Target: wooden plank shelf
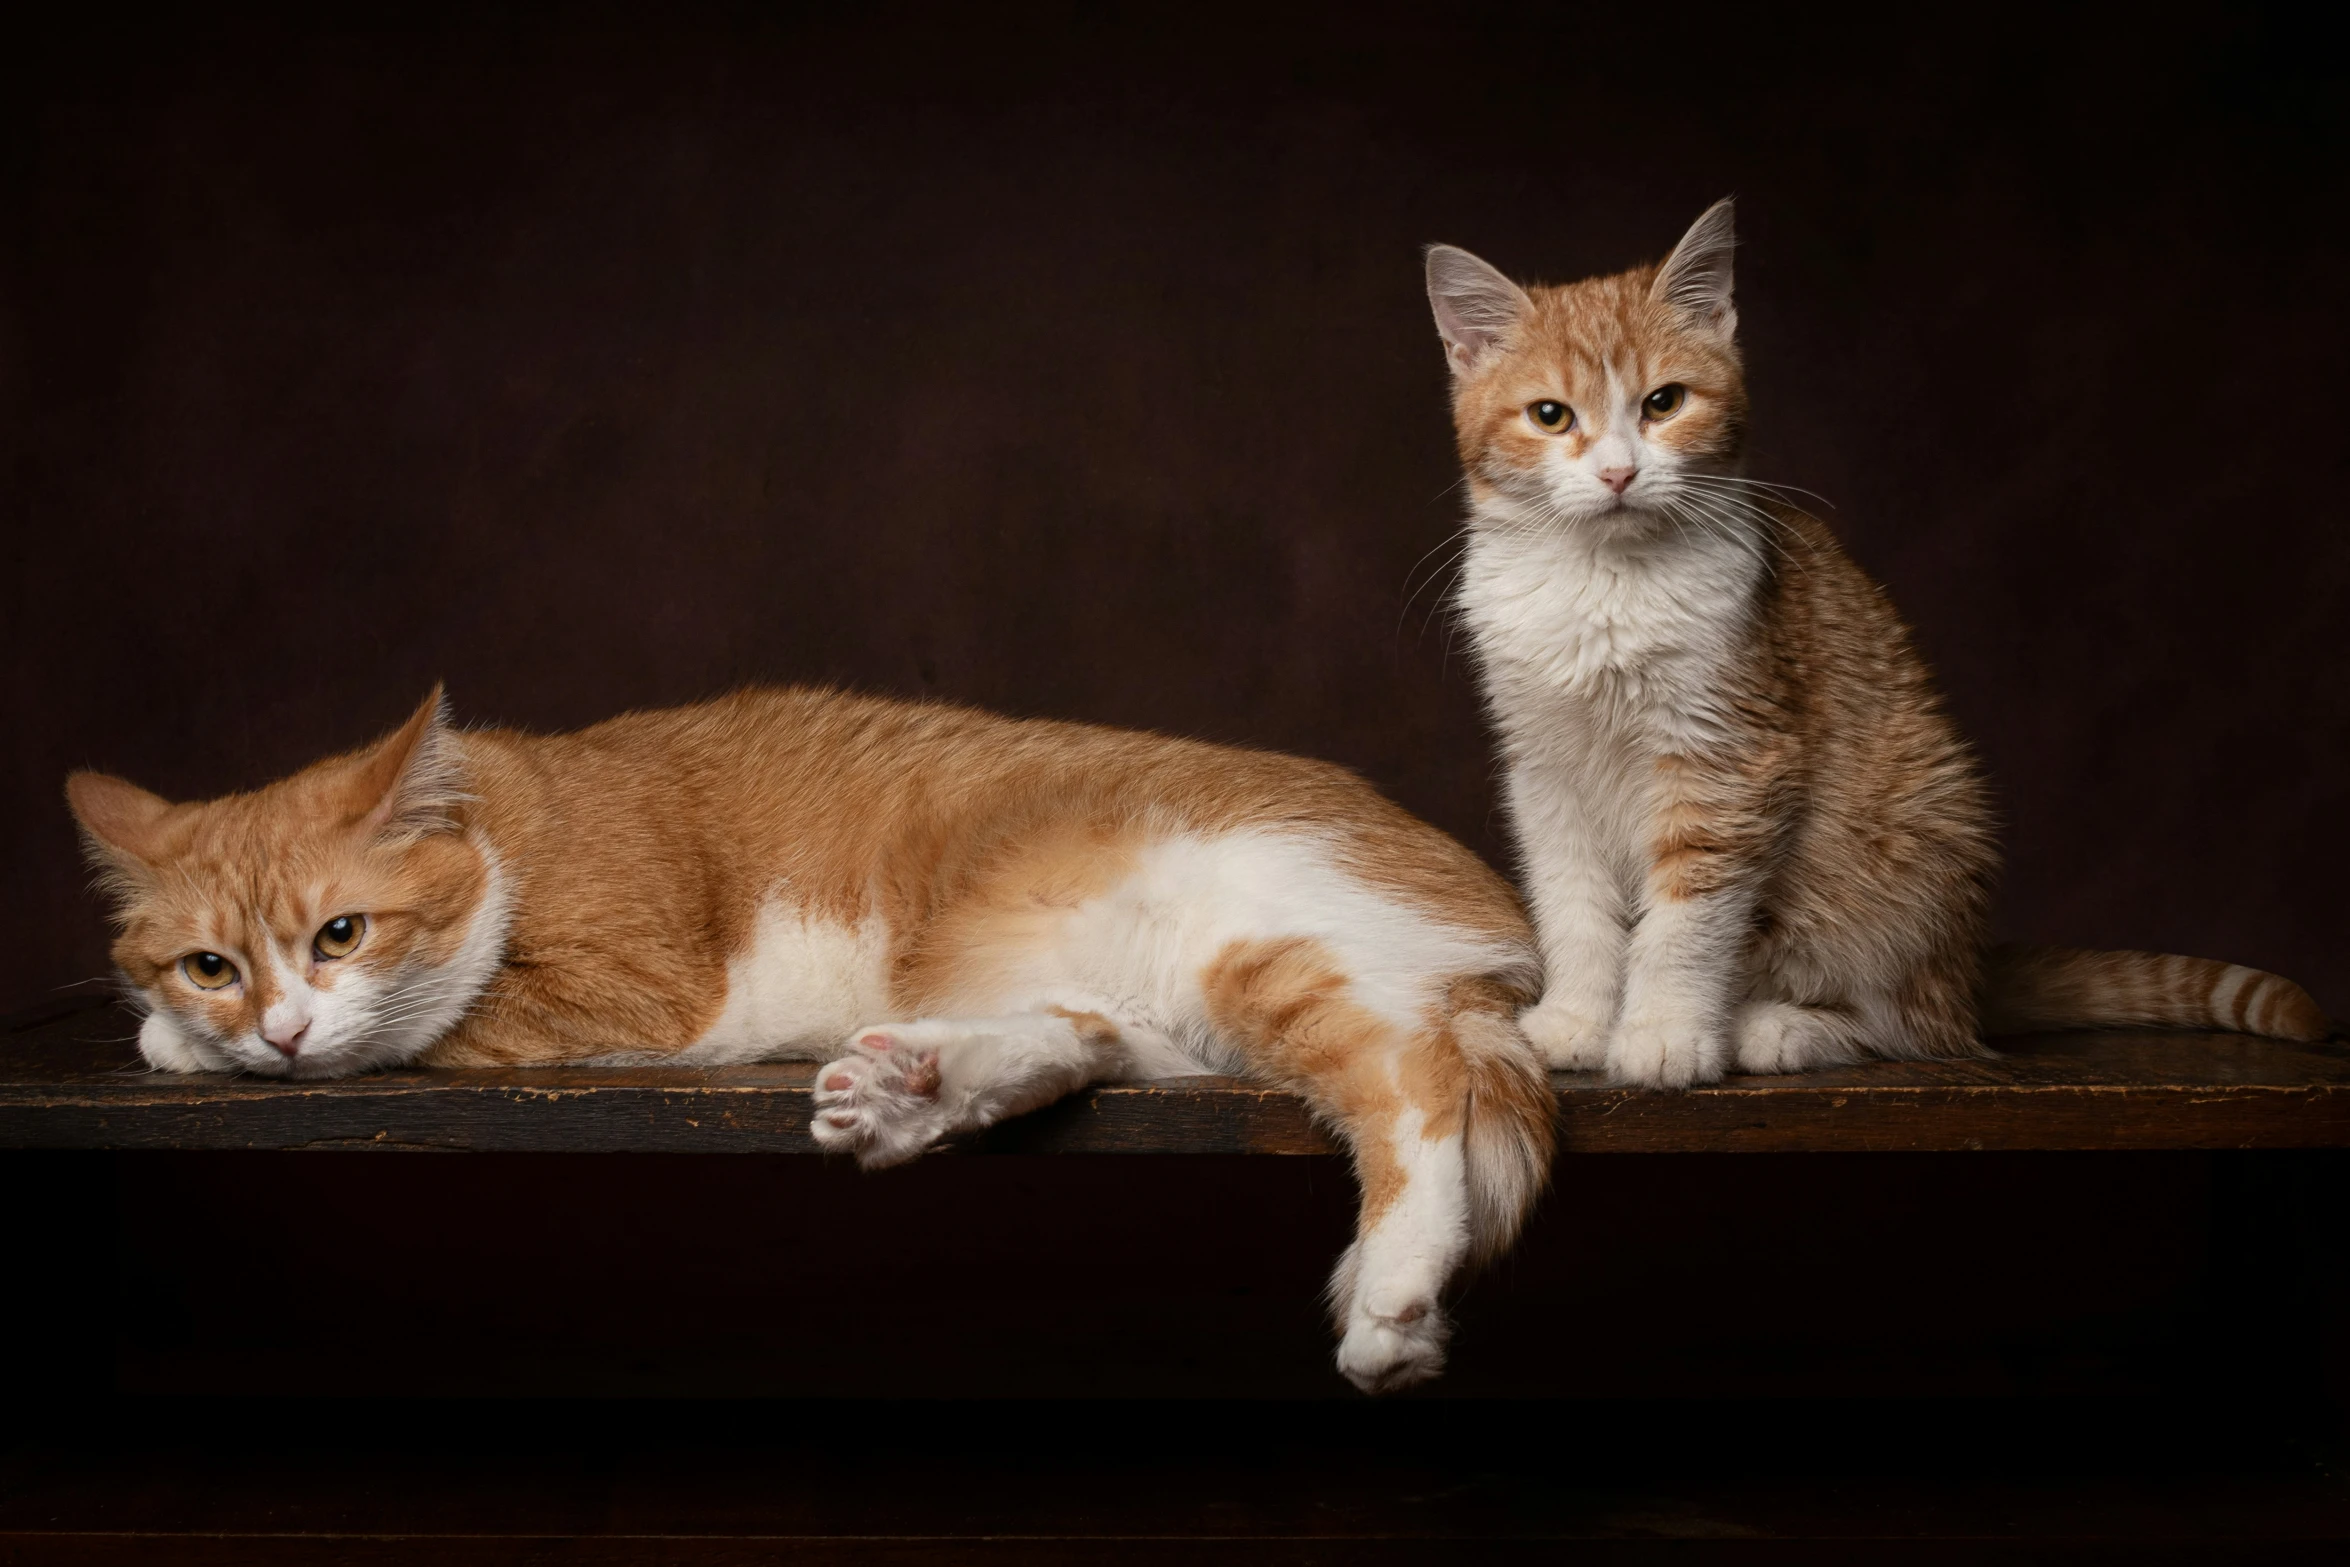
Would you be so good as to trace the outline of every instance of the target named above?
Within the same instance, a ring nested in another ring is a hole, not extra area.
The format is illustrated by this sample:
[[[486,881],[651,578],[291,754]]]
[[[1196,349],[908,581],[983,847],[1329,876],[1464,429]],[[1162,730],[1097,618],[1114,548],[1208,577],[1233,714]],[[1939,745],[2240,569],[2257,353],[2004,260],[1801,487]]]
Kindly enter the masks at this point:
[[[2007,1040],[1998,1059],[1936,1063],[1876,1063],[1797,1077],[1738,1077],[1687,1093],[1661,1094],[1610,1087],[1586,1076],[1556,1075],[1562,1151],[1581,1153],[2299,1148],[2350,1147],[2350,1049],[2338,1042],[2298,1045],[2239,1036],[2115,1031]],[[815,1153],[808,1127],[813,1064],[781,1063],[711,1069],[648,1067],[386,1073],[323,1084],[145,1072],[132,1050],[135,1019],[115,1006],[87,1006],[16,1025],[0,1038],[0,1147],[23,1149],[188,1149]],[[1097,1087],[959,1145],[965,1152],[1330,1154],[1335,1149],[1294,1096],[1226,1077],[1199,1077]]]

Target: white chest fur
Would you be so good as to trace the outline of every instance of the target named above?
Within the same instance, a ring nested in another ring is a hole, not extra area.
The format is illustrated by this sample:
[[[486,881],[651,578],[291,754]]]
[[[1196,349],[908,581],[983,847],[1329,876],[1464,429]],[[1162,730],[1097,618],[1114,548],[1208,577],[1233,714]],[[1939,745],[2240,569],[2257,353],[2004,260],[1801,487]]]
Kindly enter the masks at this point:
[[[1494,714],[1513,757],[1572,759],[1598,748],[1654,753],[1702,746],[1723,736],[1723,680],[1746,634],[1761,561],[1748,543],[1678,534],[1660,540],[1623,543],[1585,538],[1572,530],[1529,530],[1508,519],[1487,518],[1471,540],[1457,602],[1476,644]]]
[[[1761,562],[1744,543],[1683,535],[1629,546],[1485,516],[1467,554],[1457,604],[1471,632],[1508,770],[1506,791],[1548,950],[1573,923],[1552,917],[1558,899],[1546,878],[1597,879],[1629,891],[1639,882],[1653,828],[1659,757],[1705,751],[1728,738],[1725,679],[1747,632]]]

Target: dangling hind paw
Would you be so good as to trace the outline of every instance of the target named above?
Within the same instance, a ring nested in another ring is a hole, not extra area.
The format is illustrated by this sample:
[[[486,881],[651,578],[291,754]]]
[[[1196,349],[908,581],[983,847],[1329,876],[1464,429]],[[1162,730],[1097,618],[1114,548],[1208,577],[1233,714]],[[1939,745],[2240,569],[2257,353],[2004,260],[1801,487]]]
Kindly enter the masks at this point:
[[[1361,1391],[1372,1395],[1394,1392],[1434,1378],[1442,1372],[1450,1326],[1434,1299],[1417,1299],[1377,1313],[1359,1304],[1352,1309],[1336,1356],[1338,1369]]]
[[[819,1146],[828,1151],[853,1153],[867,1169],[895,1164],[918,1156],[946,1132],[951,1115],[942,1103],[942,1074],[936,1024],[875,1025],[858,1031],[848,1044],[851,1054],[821,1067],[816,1076],[811,1130]]]

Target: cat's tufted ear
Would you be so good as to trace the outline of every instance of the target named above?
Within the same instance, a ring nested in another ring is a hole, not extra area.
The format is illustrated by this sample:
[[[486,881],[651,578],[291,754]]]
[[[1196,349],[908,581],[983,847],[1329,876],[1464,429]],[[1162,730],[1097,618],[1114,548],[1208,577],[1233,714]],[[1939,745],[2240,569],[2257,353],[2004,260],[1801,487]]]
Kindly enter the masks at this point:
[[[119,902],[127,902],[153,881],[152,867],[169,854],[166,820],[176,811],[172,803],[125,780],[93,771],[78,771],[68,776],[65,787],[68,804],[81,830],[85,854],[107,892]]]
[[[1734,198],[1725,197],[1699,217],[1659,269],[1650,296],[1671,306],[1693,325],[1726,341],[1735,335],[1736,318],[1733,302]]]
[[[1503,345],[1532,305],[1525,292],[1485,261],[1455,246],[1429,245],[1425,255],[1427,294],[1454,375],[1468,375],[1488,354]]]
[[[353,759],[340,788],[347,822],[374,837],[397,842],[455,829],[457,808],[468,799],[461,755],[448,723],[448,707],[442,687],[437,684],[425,701],[399,729]]]

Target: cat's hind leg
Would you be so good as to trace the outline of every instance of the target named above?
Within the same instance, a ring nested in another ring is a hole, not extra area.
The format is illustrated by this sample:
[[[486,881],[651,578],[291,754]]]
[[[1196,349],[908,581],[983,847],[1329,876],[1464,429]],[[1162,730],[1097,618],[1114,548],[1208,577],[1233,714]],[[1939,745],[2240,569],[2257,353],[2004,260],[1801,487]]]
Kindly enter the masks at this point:
[[[1862,1059],[1865,1025],[1844,1009],[1802,1005],[1780,1000],[1750,1000],[1739,1007],[1732,1020],[1732,1043],[1737,1070],[1757,1074],[1791,1074]]]
[[[845,1054],[817,1071],[811,1127],[816,1142],[828,1151],[852,1153],[868,1169],[911,1160],[945,1137],[974,1131],[1056,1100],[1105,1074],[1120,1052],[1119,1026],[1098,1013],[1053,1007],[1038,1012],[979,1018],[946,1018],[871,1025],[852,1034]]]
[[[1409,1112],[1358,1126],[1352,1139],[1365,1190],[1356,1241],[1342,1257],[1329,1286],[1330,1305],[1342,1336],[1336,1356],[1339,1371],[1364,1392],[1389,1392],[1432,1378],[1442,1371],[1450,1326],[1440,1296],[1467,1251],[1466,1181],[1459,1136],[1429,1136],[1425,1119]]]
[[[1936,952],[1836,939],[1815,920],[1789,921],[1783,908],[1774,924],[1778,936],[1755,954],[1746,1000],[1733,1011],[1730,1030],[1731,1055],[1738,1071],[1760,1074],[1790,1074],[1877,1058],[1930,1059],[1978,1056],[1971,1004],[1978,977],[1970,948],[1953,943]]]
[[[1254,1072],[1296,1090],[1340,1133],[1352,1153],[1362,1192],[1356,1237],[1330,1281],[1330,1301],[1341,1337],[1336,1363],[1365,1392],[1389,1392],[1429,1379],[1442,1370],[1449,1331],[1442,1294],[1464,1262],[1506,1246],[1546,1179],[1555,1102],[1537,1056],[1513,1021],[1515,1002],[1499,985],[1464,977],[1427,1013],[1399,1015],[1371,1002],[1322,943],[1303,937],[1233,942],[1201,978],[1210,1016],[1221,1034],[1241,1044]]]

